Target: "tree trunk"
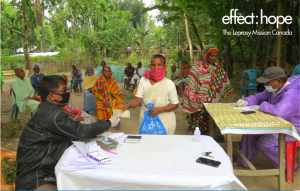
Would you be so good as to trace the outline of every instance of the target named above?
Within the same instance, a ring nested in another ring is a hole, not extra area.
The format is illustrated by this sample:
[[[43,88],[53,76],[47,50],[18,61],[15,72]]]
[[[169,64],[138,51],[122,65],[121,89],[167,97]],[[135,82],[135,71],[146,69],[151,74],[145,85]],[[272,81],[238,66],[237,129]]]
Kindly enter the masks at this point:
[[[24,36],[26,37],[22,38],[22,43],[24,52],[25,64],[25,68],[27,71],[28,69],[31,74],[30,70],[31,72],[30,67],[31,69],[31,64],[29,56],[28,47],[28,39],[26,35]],[[28,77],[27,75],[26,77]]]
[[[256,68],[257,59],[258,55],[258,50],[260,49],[261,43],[263,36],[264,35],[260,35],[258,38],[258,41],[256,45],[255,52],[253,56],[252,68]]]
[[[77,30],[77,23],[76,14],[76,10],[73,6],[72,8],[73,23],[72,26],[73,29],[72,34],[74,47],[75,59],[75,64],[78,65],[79,63],[79,59],[78,46],[76,34]]]
[[[186,14],[184,14],[185,21],[186,33],[189,44],[190,54],[191,64],[193,65],[194,64],[193,51],[191,40],[189,34],[188,24],[186,16]]]
[[[288,35],[284,35],[283,37],[282,52],[282,61],[284,64],[287,63],[287,50],[290,46],[288,45],[290,45],[289,41],[289,37]],[[287,1],[283,2],[287,4],[287,7],[284,7],[284,13],[283,15],[285,16],[289,14],[290,12],[291,14],[292,8],[292,3],[290,2],[285,2]],[[288,25],[285,25],[285,31],[288,31],[290,26],[290,25],[286,24]]]
[[[243,50],[239,35],[237,36],[238,42],[238,44],[240,48],[242,57],[244,64],[246,67],[247,68],[248,68],[248,64],[245,59]],[[234,25],[234,29],[236,32],[236,28]]]
[[[228,75],[231,80],[233,76],[233,61],[231,51],[231,45],[229,40],[227,44],[228,48],[228,54],[227,52],[228,56]]]
[[[191,22],[192,27],[195,34],[197,38],[199,45],[201,49],[202,52],[204,50],[202,42],[202,40],[201,40],[197,30],[197,28],[193,20],[193,18],[189,17],[188,17]]]
[[[45,37],[44,32],[43,21],[41,24],[42,40],[42,46],[43,44],[42,48],[42,52],[46,52],[45,47],[46,49],[45,44]]]

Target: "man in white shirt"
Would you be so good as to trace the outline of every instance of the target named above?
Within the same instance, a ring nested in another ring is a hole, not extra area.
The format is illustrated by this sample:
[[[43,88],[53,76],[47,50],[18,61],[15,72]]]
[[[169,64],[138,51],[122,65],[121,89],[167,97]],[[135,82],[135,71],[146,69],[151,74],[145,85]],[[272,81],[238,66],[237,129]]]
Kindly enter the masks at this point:
[[[142,63],[140,61],[137,63],[137,67],[135,71],[134,70],[134,74],[131,80],[131,84],[132,84],[136,85],[134,86],[137,87],[137,83],[138,85],[140,79],[145,76],[145,69],[146,68],[142,67]]]
[[[177,69],[175,65],[174,64],[171,68],[171,79],[176,85],[178,81],[178,80],[180,77],[180,70]]]

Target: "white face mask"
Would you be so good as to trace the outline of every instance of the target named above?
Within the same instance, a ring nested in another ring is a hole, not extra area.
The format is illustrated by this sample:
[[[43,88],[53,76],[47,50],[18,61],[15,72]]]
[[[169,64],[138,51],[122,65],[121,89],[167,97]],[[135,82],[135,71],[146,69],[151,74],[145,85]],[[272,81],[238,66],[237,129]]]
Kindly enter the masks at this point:
[[[41,74],[39,73],[35,73],[35,75],[39,76]]]
[[[265,86],[266,90],[269,92],[277,92],[278,91],[278,87],[275,89],[272,88],[272,85],[276,82],[275,80],[271,86]]]

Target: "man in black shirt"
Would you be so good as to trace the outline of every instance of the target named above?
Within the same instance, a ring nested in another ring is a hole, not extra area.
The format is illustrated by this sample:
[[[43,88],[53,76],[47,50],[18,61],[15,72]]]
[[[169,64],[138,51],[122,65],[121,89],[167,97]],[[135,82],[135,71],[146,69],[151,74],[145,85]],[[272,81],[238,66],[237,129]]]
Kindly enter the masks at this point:
[[[17,152],[17,169],[16,190],[53,190],[57,189],[56,184],[56,179],[54,171],[55,166],[66,149],[72,144],[71,140],[76,141],[83,139],[87,139],[102,133],[115,126],[119,123],[120,119],[115,116],[108,120],[99,120],[96,122],[89,124],[83,124],[70,118],[61,108],[67,104],[69,100],[70,94],[67,89],[65,81],[61,76],[53,75],[51,76],[45,76],[40,83],[39,90],[41,97],[43,101],[38,107],[35,113],[26,125],[21,135]]]

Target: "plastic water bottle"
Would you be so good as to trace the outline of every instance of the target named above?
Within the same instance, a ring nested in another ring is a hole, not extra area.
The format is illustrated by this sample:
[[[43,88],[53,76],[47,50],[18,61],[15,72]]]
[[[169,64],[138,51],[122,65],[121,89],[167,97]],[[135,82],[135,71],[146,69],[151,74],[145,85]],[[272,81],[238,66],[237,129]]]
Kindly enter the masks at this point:
[[[198,126],[197,128],[196,126],[196,130],[194,132],[194,141],[196,142],[200,142],[201,140],[201,133]]]

